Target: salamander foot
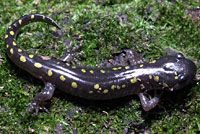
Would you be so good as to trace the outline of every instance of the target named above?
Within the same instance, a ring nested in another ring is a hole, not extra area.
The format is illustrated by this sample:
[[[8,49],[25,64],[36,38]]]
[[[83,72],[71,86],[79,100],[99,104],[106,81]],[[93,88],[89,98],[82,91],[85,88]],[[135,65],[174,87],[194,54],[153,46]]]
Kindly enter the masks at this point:
[[[156,90],[154,93],[155,93],[155,94],[153,98],[149,100],[144,93],[139,93],[139,97],[143,108],[145,112],[146,111],[149,111],[155,107],[155,105],[156,107],[159,102],[160,98],[162,94],[161,92],[161,94],[157,94]]]
[[[49,110],[48,109],[44,107],[44,105],[34,101],[30,102],[28,107],[27,108],[25,112],[21,113],[22,117],[23,116],[28,113],[34,110],[35,110],[35,111],[34,115],[37,116],[40,109],[41,110],[42,110],[49,114],[50,114]]]
[[[51,99],[53,95],[55,88],[55,86],[51,83],[47,82],[46,84],[45,82],[45,88],[33,98],[35,99],[29,103],[29,106],[28,106],[26,111],[22,113],[22,117],[23,116],[27,113],[31,112],[31,111],[35,110],[35,115],[38,115],[39,110],[41,109],[48,113],[48,114],[50,113],[44,106],[44,105],[46,101]]]

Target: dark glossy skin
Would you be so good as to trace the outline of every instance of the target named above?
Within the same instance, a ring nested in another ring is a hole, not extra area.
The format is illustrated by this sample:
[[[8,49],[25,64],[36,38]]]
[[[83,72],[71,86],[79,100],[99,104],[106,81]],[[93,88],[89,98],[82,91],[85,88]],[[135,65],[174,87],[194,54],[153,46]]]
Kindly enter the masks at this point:
[[[145,95],[146,91],[155,90],[167,90],[171,91],[180,89],[187,85],[194,79],[196,72],[196,66],[191,60],[187,59],[180,53],[175,56],[166,56],[161,58],[157,60],[150,61],[149,63],[143,63],[140,61],[137,63],[141,63],[133,66],[119,66],[107,67],[95,68],[79,66],[76,66],[68,63],[72,58],[75,55],[71,53],[67,53],[60,59],[47,59],[24,52],[20,47],[16,45],[15,40],[16,34],[19,29],[25,25],[33,22],[40,21],[45,22],[54,26],[60,29],[60,28],[52,19],[42,15],[38,14],[33,14],[29,15],[25,15],[16,21],[8,28],[6,36],[6,43],[7,53],[10,59],[19,67],[24,70],[25,70],[37,78],[41,79],[45,83],[45,87],[34,99],[30,104],[26,112],[33,111],[31,110],[36,109],[36,114],[41,107],[43,102],[47,100],[51,99],[55,89],[56,88],[73,95],[88,99],[101,100],[112,99],[126,96],[130,95],[135,94],[139,95],[142,105],[145,111],[148,111],[155,107],[159,101],[159,95],[156,95],[149,101]],[[42,108],[47,111],[44,107]]]

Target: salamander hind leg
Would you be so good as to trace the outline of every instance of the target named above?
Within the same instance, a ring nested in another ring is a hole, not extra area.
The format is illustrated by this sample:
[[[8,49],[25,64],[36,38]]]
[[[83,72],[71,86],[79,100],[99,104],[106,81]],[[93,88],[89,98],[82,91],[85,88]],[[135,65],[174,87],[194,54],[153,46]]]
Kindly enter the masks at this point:
[[[160,97],[162,94],[162,93],[158,95],[155,90],[155,94],[153,98],[149,100],[144,93],[139,93],[139,97],[143,108],[145,112],[146,111],[149,111],[155,107],[155,105],[156,107],[159,102],[160,98]]]
[[[41,109],[48,113],[50,113],[44,106],[44,104],[46,101],[51,99],[53,95],[55,88],[56,87],[52,84],[48,82],[46,83],[45,84],[45,88],[39,93],[34,97],[33,101],[30,102],[28,108],[27,106],[27,110],[23,113],[22,114],[23,117],[25,114],[30,112],[34,110],[36,111],[35,114],[35,115],[39,115],[38,114],[39,109]]]
[[[72,41],[67,40],[66,42],[65,40],[65,45],[66,45],[68,49],[64,52],[64,54],[60,59],[61,61],[70,63],[75,64],[76,63],[80,64],[80,63],[76,58],[77,56],[81,56],[84,54],[81,52],[76,52],[76,50],[82,46],[82,44],[76,45],[74,48],[72,45]]]

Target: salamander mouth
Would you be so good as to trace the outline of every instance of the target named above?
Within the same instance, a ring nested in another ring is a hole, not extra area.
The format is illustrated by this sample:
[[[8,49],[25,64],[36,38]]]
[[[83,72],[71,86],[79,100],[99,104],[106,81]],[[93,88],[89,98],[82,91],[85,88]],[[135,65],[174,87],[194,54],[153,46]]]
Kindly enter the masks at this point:
[[[174,87],[169,90],[171,91],[178,90],[184,88],[185,86],[185,85],[177,83],[177,85],[176,83]]]

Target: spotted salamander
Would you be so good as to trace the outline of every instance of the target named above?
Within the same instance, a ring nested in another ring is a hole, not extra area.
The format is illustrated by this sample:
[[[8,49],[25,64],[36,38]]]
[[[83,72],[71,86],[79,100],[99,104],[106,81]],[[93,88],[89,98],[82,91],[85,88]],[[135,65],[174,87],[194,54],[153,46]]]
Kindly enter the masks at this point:
[[[145,63],[137,64],[133,66],[124,66],[102,67],[93,68],[93,67],[76,66],[66,61],[71,57],[67,54],[60,59],[52,58],[45,58],[41,56],[38,56],[24,52],[16,43],[16,36],[19,29],[28,24],[32,22],[45,22],[56,27],[60,30],[60,27],[55,21],[48,17],[43,15],[37,14],[29,14],[31,15],[26,15],[20,18],[10,25],[5,36],[5,43],[8,57],[19,67],[37,78],[41,79],[45,85],[44,89],[38,94],[34,98],[32,102],[29,105],[25,113],[29,112],[35,109],[37,114],[39,108],[42,108],[48,112],[48,111],[42,104],[46,101],[51,99],[55,89],[59,89],[69,94],[80,97],[88,99],[99,100],[104,100],[118,98],[135,94],[139,96],[142,106],[145,111],[149,111],[157,105],[159,101],[160,95],[156,94],[151,100],[146,97],[148,91],[153,90],[167,90],[171,91],[180,89],[184,87],[190,83],[194,79],[196,72],[196,67],[194,63],[179,53],[173,56],[164,56],[159,59],[150,61],[151,62]]]

